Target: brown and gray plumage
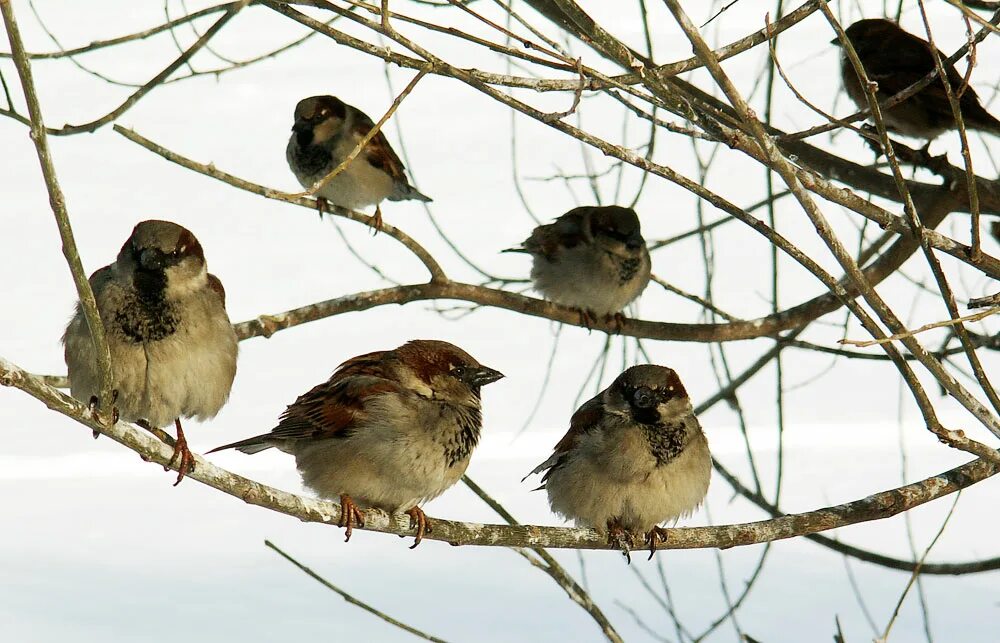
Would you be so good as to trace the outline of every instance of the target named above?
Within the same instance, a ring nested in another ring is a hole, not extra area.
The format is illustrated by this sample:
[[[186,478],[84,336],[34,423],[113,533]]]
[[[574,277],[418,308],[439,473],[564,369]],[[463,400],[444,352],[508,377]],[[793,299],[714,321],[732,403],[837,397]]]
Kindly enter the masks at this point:
[[[300,101],[295,108],[292,132],[286,150],[286,158],[291,169],[302,186],[308,189],[338,166],[374,127],[373,121],[358,109],[332,96],[313,96]],[[416,200],[427,202],[432,201],[409,184],[404,172],[404,165],[380,130],[365,146],[357,157],[317,193],[317,197],[331,204],[351,209],[360,209],[373,205],[378,206],[385,198],[391,201]],[[380,210],[375,217],[380,220]]]
[[[529,253],[533,260],[531,278],[534,286],[546,299],[581,311],[581,318],[586,325],[596,316],[620,316],[621,311],[641,294],[648,284],[651,272],[651,262],[638,217],[632,209],[617,206],[587,206],[575,208],[562,215],[552,223],[536,227],[520,247],[508,251]]]
[[[202,246],[188,229],[167,221],[147,220],[138,224],[119,252],[115,262],[96,271],[90,279],[111,354],[116,409],[122,419],[158,428],[174,423],[179,433],[174,458],[181,457],[178,483],[194,463],[180,425],[180,417],[213,418],[227,401],[236,371],[238,341],[225,309],[225,294],[220,280],[208,273]],[[75,398],[89,402],[99,394],[100,381],[88,326],[79,303],[63,337],[71,393]]]
[[[879,85],[875,96],[882,102],[917,82],[936,69],[934,52],[941,56],[949,86],[956,95],[963,86],[963,78],[952,64],[946,63],[946,57],[924,40],[907,32],[891,21],[883,19],[865,19],[856,22],[846,29],[846,34],[855,50],[869,79]],[[889,129],[911,137],[931,140],[946,131],[958,129],[942,79],[935,79],[930,84],[896,106],[883,111],[883,119]],[[966,128],[987,132],[1000,136],[1000,122],[983,108],[975,91],[970,86],[965,88],[959,100],[960,109]],[[867,98],[854,67],[844,54],[841,58],[841,74],[846,93],[859,108],[869,108]],[[835,39],[831,42],[839,46],[839,41]]]
[[[655,365],[639,365],[627,369],[606,389],[578,409],[571,418],[570,429],[557,444],[552,455],[533,470],[531,474],[544,473],[542,487],[547,491],[551,508],[560,516],[608,534],[609,544],[619,545],[626,553],[635,535],[643,534],[652,554],[658,540],[665,540],[666,533],[658,525],[690,515],[702,502],[707,492],[711,474],[711,458],[706,438],[694,413],[685,389],[674,369]]]
[[[416,546],[430,525],[418,505],[443,493],[460,479],[479,440],[482,424],[480,388],[503,377],[499,371],[483,366],[461,349],[444,341],[413,340],[395,349],[362,355],[344,362],[329,379],[298,398],[281,416],[277,427],[267,433],[219,447],[212,451],[235,448],[249,455],[273,447],[294,455],[305,485],[323,497],[341,499],[343,525],[349,540],[353,524],[363,525],[363,515],[355,505],[375,507],[391,513],[407,511],[416,530]]]

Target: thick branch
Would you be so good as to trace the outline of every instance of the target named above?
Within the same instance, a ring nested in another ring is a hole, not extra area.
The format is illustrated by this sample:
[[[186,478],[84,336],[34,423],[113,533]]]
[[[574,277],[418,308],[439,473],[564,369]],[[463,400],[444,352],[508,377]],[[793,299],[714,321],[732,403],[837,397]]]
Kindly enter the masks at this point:
[[[668,339],[688,341],[728,341],[774,335],[783,330],[795,328],[836,310],[843,305],[843,298],[831,292],[816,297],[791,308],[759,319],[725,324],[676,324],[629,320],[620,328],[622,334],[653,339]],[[314,208],[314,201],[254,184],[219,170],[214,165],[198,163],[169,150],[129,130],[116,125],[115,131],[172,162],[237,187],[265,197]],[[570,324],[580,324],[578,314],[551,304],[544,308],[496,304],[495,301],[538,301],[489,288],[464,285],[478,293],[479,298],[453,297],[477,303],[496,305]],[[894,245],[864,271],[869,284],[875,285],[894,273],[918,247],[917,240],[909,236],[901,236]],[[735,206],[685,179],[692,188],[719,207],[740,219],[772,240],[779,240],[767,226]],[[398,240],[422,261],[436,281],[447,281],[437,263],[422,247],[396,228],[386,225],[386,233]],[[952,202],[950,192],[938,193],[922,215],[925,228],[933,228],[944,219]],[[666,172],[673,178],[672,172],[643,158],[600,141],[599,148],[655,173]],[[925,233],[931,245],[937,245],[959,257],[966,256],[962,246],[928,229]],[[369,224],[372,218],[336,207],[334,214]],[[983,254],[979,261],[985,272],[1000,277],[1000,266],[991,271],[996,260]],[[593,326],[608,333],[618,330],[618,325],[600,322]],[[887,214],[895,225],[906,228],[905,219]],[[843,291],[855,297],[859,291],[848,283]],[[578,133],[584,133],[560,122],[555,123]],[[418,295],[409,301],[426,298]],[[259,334],[267,335],[266,327]],[[386,303],[406,303],[398,300]],[[485,301],[488,292],[491,301]]]
[[[968,487],[998,473],[1000,467],[986,460],[978,459],[926,479],[851,502],[803,513],[787,515],[764,521],[709,527],[670,528],[663,549],[725,548],[756,544],[806,535],[859,523],[887,518]],[[434,531],[424,537],[457,545],[583,549],[609,549],[607,539],[591,529],[525,525],[521,526],[469,523],[434,518]],[[166,466],[171,463],[172,449],[136,426],[121,422],[108,427],[99,423],[88,408],[0,357],[0,384],[21,389],[50,408],[108,436],[156,464]],[[244,501],[306,521],[335,525],[340,521],[340,505],[285,492],[237,475],[218,467],[196,455],[196,467],[189,477]],[[390,515],[370,508],[366,513],[365,530],[402,535],[410,535],[409,521],[405,515]]]
[[[34,143],[49,197],[49,201],[57,223],[62,243],[62,250],[72,275],[93,345],[97,369],[100,380],[100,403],[102,411],[108,411],[112,402],[114,384],[110,353],[96,301],[77,249],[65,201],[50,154],[46,130],[36,92],[31,69],[9,0],[0,0],[0,5],[10,44],[15,65],[19,75],[30,118],[31,137]]]

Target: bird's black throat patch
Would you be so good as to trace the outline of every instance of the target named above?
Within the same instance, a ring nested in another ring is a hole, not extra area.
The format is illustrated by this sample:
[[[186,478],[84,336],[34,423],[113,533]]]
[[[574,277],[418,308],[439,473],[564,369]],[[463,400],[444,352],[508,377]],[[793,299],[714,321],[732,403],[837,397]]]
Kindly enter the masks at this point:
[[[299,172],[308,176],[312,176],[326,173],[332,161],[331,153],[325,146],[312,144],[312,132],[300,132],[297,136],[299,137],[298,144],[294,152],[294,159]],[[303,134],[308,134],[307,142],[303,144]]]
[[[132,297],[119,308],[115,315],[113,322],[129,340],[138,343],[161,340],[173,334],[176,330],[178,321],[172,305],[166,300],[165,291],[167,278],[162,270],[140,270],[134,274]]]
[[[679,422],[650,425],[642,424],[645,436],[652,452],[657,461],[657,466],[661,466],[677,457],[684,450],[687,434],[685,423]]]
[[[478,442],[481,433],[482,421],[481,411],[477,409],[471,409],[467,407],[460,407],[457,420],[458,430],[451,434],[446,436],[443,444],[445,453],[444,454],[448,467],[452,467],[468,458]]]
[[[636,258],[618,259],[619,280],[622,285],[632,280],[636,275],[641,265],[641,259],[637,257]]]

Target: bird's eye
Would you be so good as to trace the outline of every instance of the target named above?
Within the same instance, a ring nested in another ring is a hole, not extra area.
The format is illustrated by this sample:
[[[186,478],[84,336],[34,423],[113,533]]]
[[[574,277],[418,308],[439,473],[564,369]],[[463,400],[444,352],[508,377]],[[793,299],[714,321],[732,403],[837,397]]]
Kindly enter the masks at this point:
[[[647,387],[639,387],[633,394],[633,401],[635,406],[639,408],[651,408],[656,405],[656,397],[652,390]]]
[[[452,368],[451,373],[454,377],[458,378],[462,378],[466,372],[466,368],[463,366],[456,366]]]
[[[609,237],[623,242],[628,240],[631,235],[629,233],[621,231],[615,228],[607,228],[600,231],[604,234]]]

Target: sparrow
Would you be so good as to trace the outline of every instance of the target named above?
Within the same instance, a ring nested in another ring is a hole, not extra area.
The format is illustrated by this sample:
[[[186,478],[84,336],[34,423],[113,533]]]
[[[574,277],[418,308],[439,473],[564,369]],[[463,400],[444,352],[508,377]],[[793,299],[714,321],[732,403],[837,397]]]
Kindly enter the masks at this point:
[[[520,247],[509,249],[504,252],[523,252],[532,255],[531,278],[534,286],[547,300],[579,310],[582,324],[589,328],[598,316],[615,319],[620,326],[624,318],[620,311],[639,296],[649,283],[651,271],[650,256],[641,232],[639,219],[633,209],[617,206],[585,206],[572,209],[551,223],[536,227]]]
[[[302,100],[296,105],[292,133],[286,149],[286,159],[292,171],[302,186],[308,189],[340,165],[374,126],[373,121],[363,112],[333,96],[313,96]],[[428,202],[432,200],[409,184],[405,175],[403,163],[391,147],[383,133],[379,131],[347,166],[317,192],[319,210],[323,212],[327,203],[351,209],[358,209],[376,205],[375,230],[381,229],[382,222],[379,204],[387,198],[391,201],[414,200]]]
[[[349,541],[354,525],[364,526],[364,515],[357,505],[410,515],[410,527],[416,529],[414,548],[432,525],[418,505],[438,496],[462,478],[479,439],[482,426],[480,387],[499,380],[504,374],[482,365],[462,349],[444,341],[413,340],[395,349],[359,355],[342,363],[329,379],[296,399],[281,415],[277,426],[270,432],[213,449],[209,453],[232,448],[251,455],[272,447],[293,455],[305,486],[324,498],[339,499],[342,509],[340,525]]]
[[[607,534],[609,545],[620,547],[628,559],[630,546],[637,534],[643,534],[652,559],[658,541],[665,542],[667,533],[659,525],[691,514],[702,502],[707,493],[712,467],[708,443],[696,417],[686,391],[675,370],[659,365],[640,365],[624,370],[609,387],[581,406],[572,416],[569,430],[556,445],[551,456],[528,475],[544,473],[540,488],[546,489],[551,508],[558,515]]]
[[[949,85],[956,96],[963,88],[963,78],[941,52],[926,41],[901,29],[896,23],[883,19],[865,19],[856,22],[846,29],[846,34],[856,52],[869,79],[878,84],[876,95],[880,102],[887,99],[915,83],[936,69],[934,54],[941,56]],[[946,131],[958,128],[942,80],[936,80],[899,104],[883,111],[883,119],[888,129],[910,137],[931,140]],[[966,128],[979,130],[1000,136],[1000,122],[983,108],[972,86],[966,86],[959,99],[959,105]],[[857,74],[845,53],[841,55],[841,76],[847,94],[859,108],[868,108],[868,101]],[[835,39],[830,43],[840,46],[839,40]]]
[[[177,435],[171,464],[179,459],[177,485],[193,467],[193,456],[187,446],[180,418],[210,419],[216,415],[227,401],[236,372],[238,341],[225,308],[225,293],[220,279],[208,273],[202,246],[189,230],[170,221],[148,220],[137,224],[117,255],[115,262],[92,273],[90,280],[110,351],[115,394],[114,405],[117,416],[151,430],[175,424]],[[62,339],[72,397],[96,404],[100,383],[89,327],[79,303]]]

